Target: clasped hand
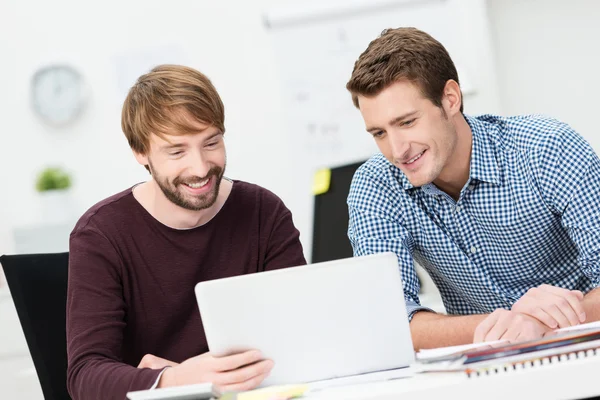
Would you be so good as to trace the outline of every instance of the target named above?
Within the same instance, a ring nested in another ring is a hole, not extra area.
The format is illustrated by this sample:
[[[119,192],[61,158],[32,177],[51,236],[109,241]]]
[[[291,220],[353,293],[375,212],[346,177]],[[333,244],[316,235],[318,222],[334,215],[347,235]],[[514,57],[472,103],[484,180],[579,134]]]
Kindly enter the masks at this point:
[[[480,342],[500,340],[507,340],[512,342],[536,339],[557,328],[572,326],[585,322],[586,317],[582,302],[584,296],[582,292],[575,290],[569,290],[548,285],[542,285],[531,289],[514,304],[511,310],[497,309],[492,313],[477,326],[474,336],[474,342]]]

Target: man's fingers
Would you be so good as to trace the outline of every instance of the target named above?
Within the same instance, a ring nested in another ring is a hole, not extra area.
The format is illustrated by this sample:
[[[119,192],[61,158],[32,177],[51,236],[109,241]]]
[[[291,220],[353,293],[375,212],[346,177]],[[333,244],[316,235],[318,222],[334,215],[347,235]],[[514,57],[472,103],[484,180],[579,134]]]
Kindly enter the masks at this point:
[[[558,327],[558,322],[550,315],[541,308],[536,308],[531,312],[531,316],[532,316],[540,321],[550,328],[555,329]]]
[[[585,313],[582,305],[578,298],[574,295],[570,294],[568,296],[564,297],[558,301],[557,305],[569,321],[571,327],[577,325],[581,324],[580,317],[582,313],[585,321]]]
[[[253,377],[248,380],[243,382],[225,385],[216,385],[223,393],[227,392],[236,391],[245,391],[254,389],[260,385],[264,381],[268,375],[268,373],[263,374]]]
[[[264,360],[254,364],[243,367],[232,371],[224,372],[217,374],[216,381],[215,383],[222,385],[228,385],[246,382],[256,377],[270,373],[274,365],[273,361],[269,360]]]
[[[500,340],[504,335],[507,331],[509,326],[510,320],[509,315],[503,316],[498,319],[496,323],[489,331],[486,335],[483,340],[484,342]]]
[[[540,288],[541,290],[561,297],[567,300],[577,317],[577,321],[574,325],[585,322],[586,318],[585,311],[581,302],[584,298],[584,294],[578,290],[570,290],[557,287],[549,285],[541,285]],[[569,318],[570,322],[575,322],[573,321]]]
[[[502,336],[497,339],[506,340],[512,343],[518,341],[518,338],[521,334],[522,330],[520,326],[510,326],[505,332]]]
[[[215,357],[214,360],[215,364],[215,368],[217,372],[229,371],[235,370],[243,366],[256,363],[262,359],[262,356],[260,352],[256,350],[252,350],[230,356],[220,357]]]
[[[561,308],[555,304],[553,304],[543,310],[553,317],[558,323],[558,327],[561,328],[571,326],[571,323],[567,315],[569,315],[569,310],[570,310],[570,314],[572,318],[575,316],[574,312],[570,309],[569,305],[566,309]],[[574,324],[577,325],[577,323]]]
[[[497,321],[500,316],[500,313],[505,310],[496,310],[481,322],[477,327],[475,331],[474,336],[473,342],[476,343],[483,342],[489,331],[493,328]]]
[[[569,319],[574,325],[585,322],[586,318],[585,310],[584,310],[582,302],[583,296],[582,292],[576,291],[571,291],[565,298],[568,302],[575,315],[573,320]],[[578,296],[581,295],[581,297]]]

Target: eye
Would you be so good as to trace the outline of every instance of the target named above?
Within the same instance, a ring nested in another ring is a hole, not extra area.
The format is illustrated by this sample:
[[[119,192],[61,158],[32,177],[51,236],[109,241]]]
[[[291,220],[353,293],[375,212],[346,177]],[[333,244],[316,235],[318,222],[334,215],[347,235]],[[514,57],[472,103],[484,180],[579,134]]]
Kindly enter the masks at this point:
[[[183,154],[183,151],[179,150],[175,151],[171,152],[170,151],[169,156],[175,157],[179,156]]]
[[[371,133],[374,138],[377,139],[381,139],[383,136],[384,138],[385,132],[383,131],[376,131]]]
[[[208,148],[214,148],[218,143],[218,141],[214,141],[207,143],[205,146]]]
[[[414,123],[416,119],[412,118],[414,119],[408,120],[407,120],[401,123],[401,126],[406,126],[406,127],[410,126]]]

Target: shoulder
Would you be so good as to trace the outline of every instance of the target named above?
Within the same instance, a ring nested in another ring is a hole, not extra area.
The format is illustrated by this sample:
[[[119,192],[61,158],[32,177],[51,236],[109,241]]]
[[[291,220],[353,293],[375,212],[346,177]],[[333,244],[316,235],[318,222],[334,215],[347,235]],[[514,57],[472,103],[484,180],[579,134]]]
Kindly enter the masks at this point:
[[[368,177],[371,179],[383,180],[382,181],[389,179],[389,172],[392,165],[381,153],[379,153],[373,156],[358,168],[355,174],[355,177]]]
[[[547,116],[535,115],[510,119],[510,126],[518,140],[518,150],[530,163],[534,171],[544,176],[553,176],[557,177],[563,174],[578,176],[584,174],[595,152],[589,143],[569,125],[559,120]]]
[[[76,234],[89,229],[103,230],[103,227],[112,225],[117,221],[121,221],[127,218],[130,213],[134,200],[132,192],[132,187],[113,195],[97,203],[88,209],[81,217],[78,221],[73,230],[72,235]]]
[[[529,154],[535,154],[544,153],[550,151],[560,151],[564,150],[564,146],[576,148],[587,151],[591,149],[586,140],[569,125],[555,118],[539,114],[532,115],[523,115],[507,117],[502,117],[490,115],[483,115],[478,118],[479,120],[495,124],[499,127],[499,131],[503,141],[512,143],[517,150]]]
[[[233,180],[233,188],[231,196],[232,203],[235,204],[239,211],[245,212],[249,209],[253,209],[258,208],[263,210],[278,211],[287,211],[287,208],[281,198],[271,191],[259,185],[239,180]]]
[[[401,187],[401,183],[404,178],[402,172],[388,161],[380,152],[373,156],[358,168],[353,177],[351,185],[350,194],[352,196],[360,194],[369,194],[372,196],[389,191],[396,191],[397,188]]]
[[[380,152],[373,156],[357,169],[353,177],[347,201],[350,208],[361,209],[365,211],[382,212],[388,214],[394,210],[396,212],[402,208],[401,205],[408,201],[408,195],[402,184],[406,178],[400,170],[389,162]]]

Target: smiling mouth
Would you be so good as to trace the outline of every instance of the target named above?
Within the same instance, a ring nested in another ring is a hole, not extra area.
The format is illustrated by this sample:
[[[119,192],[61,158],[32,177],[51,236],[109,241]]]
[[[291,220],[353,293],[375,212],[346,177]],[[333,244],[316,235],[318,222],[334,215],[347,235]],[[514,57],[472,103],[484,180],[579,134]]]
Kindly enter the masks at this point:
[[[424,150],[408,161],[403,164],[408,165],[412,164],[420,158],[421,158],[425,151],[426,150]]]
[[[209,182],[210,178],[208,178],[200,182],[192,183],[185,183],[183,184],[193,189],[198,189],[204,187]]]

